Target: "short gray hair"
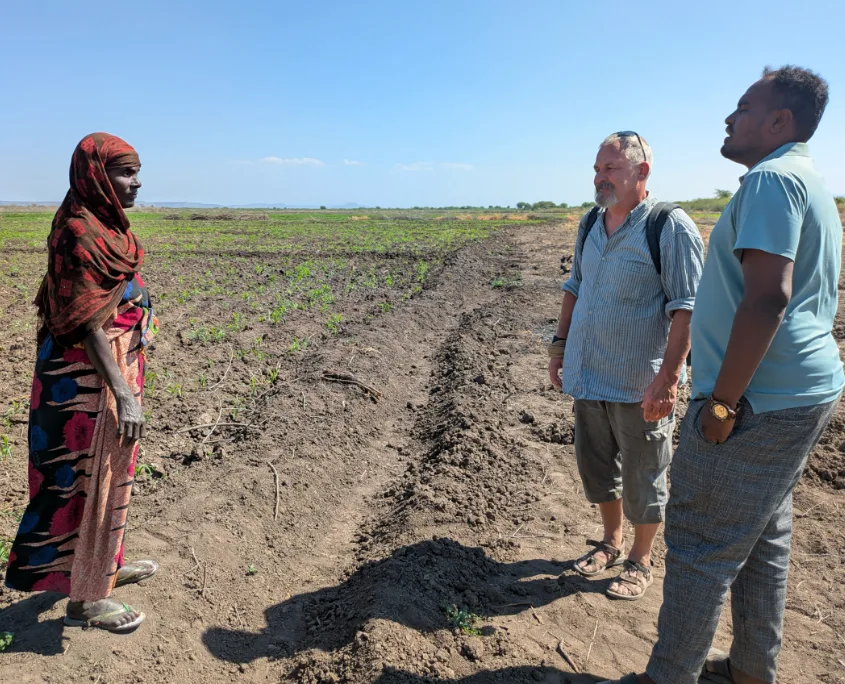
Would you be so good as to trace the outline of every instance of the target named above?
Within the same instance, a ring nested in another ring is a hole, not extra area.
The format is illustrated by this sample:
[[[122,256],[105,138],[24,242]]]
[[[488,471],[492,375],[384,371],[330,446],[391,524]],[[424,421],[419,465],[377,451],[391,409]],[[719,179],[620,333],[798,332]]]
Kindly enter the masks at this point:
[[[653,158],[652,151],[649,144],[643,136],[630,132],[625,132],[615,133],[609,136],[601,143],[600,148],[610,145],[618,145],[622,153],[634,164],[639,164],[647,162],[651,170],[653,163]]]

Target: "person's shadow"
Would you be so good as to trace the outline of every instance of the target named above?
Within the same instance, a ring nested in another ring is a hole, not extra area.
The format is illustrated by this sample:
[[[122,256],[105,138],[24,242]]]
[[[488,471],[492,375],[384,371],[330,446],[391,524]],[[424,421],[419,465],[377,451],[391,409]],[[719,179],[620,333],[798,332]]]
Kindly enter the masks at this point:
[[[558,580],[559,576],[573,561],[534,560],[511,563],[500,563],[488,557],[482,549],[466,547],[450,539],[438,539],[398,548],[387,558],[364,565],[339,585],[295,596],[264,611],[267,625],[259,634],[213,627],[203,634],[203,641],[210,652],[219,659],[235,663],[247,663],[262,657],[277,658],[316,648],[327,652],[337,650],[354,641],[372,620],[388,620],[421,632],[461,626],[460,620],[474,613],[483,617],[511,615],[543,606],[563,596],[579,592],[604,592],[609,581],[590,581],[571,571]],[[482,619],[475,625],[484,635],[494,632]]]
[[[0,611],[0,633],[7,632],[13,634],[11,643],[3,653],[30,653],[47,656],[60,654],[64,652],[63,637],[63,623],[61,618],[48,620],[40,622],[38,618],[40,614],[49,610],[58,602],[64,600],[65,596],[52,592],[43,592],[30,595]]]
[[[590,674],[575,674],[566,672],[547,666],[534,667],[530,666],[518,666],[483,672],[458,679],[436,680],[429,676],[418,675],[389,667],[385,668],[381,675],[371,684],[535,684],[540,681],[546,684],[593,684],[604,679]]]

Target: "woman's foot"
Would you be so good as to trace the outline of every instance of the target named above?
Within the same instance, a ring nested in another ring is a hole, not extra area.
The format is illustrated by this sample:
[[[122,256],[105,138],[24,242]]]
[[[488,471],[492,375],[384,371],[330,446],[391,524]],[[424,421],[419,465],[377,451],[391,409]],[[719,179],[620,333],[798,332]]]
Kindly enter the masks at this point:
[[[158,564],[153,560],[140,560],[125,564],[118,571],[115,587],[139,582],[150,578],[155,575],[159,568]]]
[[[126,632],[136,629],[145,619],[144,613],[137,611],[129,606],[109,599],[103,599],[98,601],[88,602],[69,601],[64,622],[66,626],[99,628],[112,632]]]

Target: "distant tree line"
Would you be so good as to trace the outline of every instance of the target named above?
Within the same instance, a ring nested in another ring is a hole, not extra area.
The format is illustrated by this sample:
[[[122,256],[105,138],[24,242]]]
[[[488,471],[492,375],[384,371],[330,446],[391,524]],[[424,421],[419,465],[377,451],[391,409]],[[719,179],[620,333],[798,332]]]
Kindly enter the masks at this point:
[[[677,203],[686,210],[700,212],[720,213],[733,196],[733,192],[725,189],[715,189],[712,197],[678,201]],[[521,211],[569,211],[586,210],[594,206],[594,201],[587,201],[577,205],[570,205],[564,202],[558,203],[551,201],[526,202],[522,201],[516,203],[515,209]],[[498,205],[462,205],[458,206],[433,207],[429,206],[414,206],[411,210],[474,211],[512,211],[515,207]],[[845,205],[845,196],[836,196],[836,204],[841,206]],[[383,208],[378,206],[374,210],[380,210]]]
[[[564,202],[556,204],[552,201],[540,201],[535,203],[523,202],[519,202],[515,205],[517,209],[527,211],[532,211],[558,209],[564,210],[581,208],[585,209],[593,206],[594,202],[590,201],[585,202],[579,205],[570,205]]]

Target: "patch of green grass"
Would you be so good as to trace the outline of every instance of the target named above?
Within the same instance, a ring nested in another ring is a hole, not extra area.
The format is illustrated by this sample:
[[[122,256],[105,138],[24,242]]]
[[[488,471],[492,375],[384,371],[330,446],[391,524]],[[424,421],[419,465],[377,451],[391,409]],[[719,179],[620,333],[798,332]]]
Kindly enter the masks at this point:
[[[14,634],[10,632],[0,632],[0,652],[6,651],[12,643],[14,638]]]

